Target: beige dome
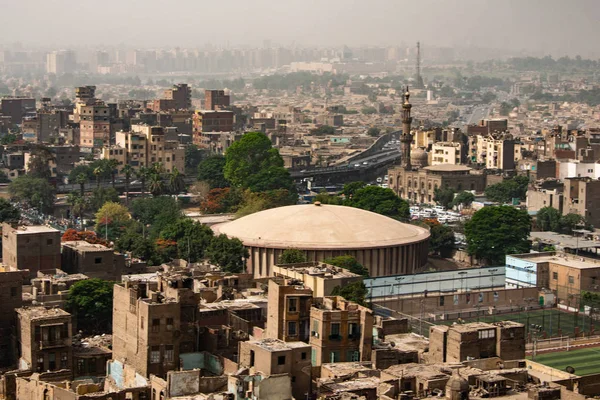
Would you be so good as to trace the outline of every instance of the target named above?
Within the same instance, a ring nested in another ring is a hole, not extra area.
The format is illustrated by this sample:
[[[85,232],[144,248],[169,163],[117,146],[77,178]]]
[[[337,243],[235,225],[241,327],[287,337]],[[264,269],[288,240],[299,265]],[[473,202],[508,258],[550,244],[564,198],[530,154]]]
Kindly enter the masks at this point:
[[[411,152],[411,164],[418,167],[424,167],[428,166],[428,154],[425,150],[421,148],[418,148]]]
[[[213,226],[215,233],[238,238],[247,246],[277,248],[297,248],[305,250],[332,249],[353,249],[395,246],[428,240],[430,234],[428,230],[414,225],[406,224],[373,212],[351,207],[331,205],[296,205],[276,208],[263,211],[221,225]]]

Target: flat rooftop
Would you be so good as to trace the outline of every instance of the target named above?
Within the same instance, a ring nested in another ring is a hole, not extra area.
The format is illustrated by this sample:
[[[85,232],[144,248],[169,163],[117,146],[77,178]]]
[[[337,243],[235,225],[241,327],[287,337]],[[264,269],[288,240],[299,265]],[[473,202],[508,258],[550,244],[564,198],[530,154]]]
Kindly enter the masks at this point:
[[[273,352],[283,351],[300,348],[307,348],[311,346],[306,343],[299,341],[287,342],[277,339],[267,338],[257,341],[249,341],[249,343],[255,345],[264,349],[268,351]]]
[[[578,249],[587,248],[591,248],[600,247],[600,241],[584,239],[583,237],[576,237],[571,235],[561,234],[553,232],[531,232],[529,236],[533,239],[538,239],[543,241],[547,243],[557,244],[564,247],[573,248],[571,249],[580,248]]]
[[[351,278],[360,277],[360,275],[353,273],[346,269],[337,267],[332,265],[320,262],[307,262],[309,263],[287,264],[280,264],[275,266],[279,268],[290,272],[313,276],[319,276],[321,275],[325,278],[333,279],[334,278]],[[281,274],[283,271],[279,271]]]
[[[113,250],[103,245],[99,244],[92,244],[86,241],[82,240],[78,240],[74,241],[70,241],[62,242],[62,246],[70,247],[79,251],[107,251],[112,252]]]
[[[31,320],[35,320],[52,319],[58,317],[67,317],[71,316],[71,314],[59,308],[48,308],[41,306],[34,307],[25,307],[17,308],[15,311],[19,314],[27,317]]]
[[[561,254],[550,255],[546,253],[540,253],[539,257],[523,257],[524,260],[535,263],[553,263],[562,265],[570,268],[581,269],[589,269],[600,268],[600,260],[571,255]],[[520,258],[517,254],[511,257]]]
[[[60,231],[54,228],[42,225],[34,225],[32,226],[18,226],[15,230],[16,234],[21,235],[29,234],[48,233],[60,233]]]

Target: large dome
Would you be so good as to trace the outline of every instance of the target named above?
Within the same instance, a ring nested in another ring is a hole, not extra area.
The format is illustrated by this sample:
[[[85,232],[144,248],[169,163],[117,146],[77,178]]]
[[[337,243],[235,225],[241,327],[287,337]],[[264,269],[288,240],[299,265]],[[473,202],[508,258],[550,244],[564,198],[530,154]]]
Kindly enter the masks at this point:
[[[368,248],[394,246],[427,239],[430,234],[426,229],[413,225],[402,223],[382,215],[356,208],[343,206],[315,204],[311,205],[296,205],[276,208],[258,212],[231,222],[213,227],[216,233],[223,233],[230,237],[235,237],[241,240],[245,245],[277,248],[326,249]]]
[[[328,258],[344,255],[351,255],[368,268],[371,276],[383,276],[413,273],[427,262],[428,244],[430,234],[428,230],[414,225],[406,224],[372,212],[350,207],[314,204],[289,206],[271,209],[246,216],[237,220],[212,227],[216,234],[222,234],[240,239],[249,251],[246,268],[257,277],[271,276],[273,267],[285,249],[294,248],[304,251],[308,261],[322,261]]]

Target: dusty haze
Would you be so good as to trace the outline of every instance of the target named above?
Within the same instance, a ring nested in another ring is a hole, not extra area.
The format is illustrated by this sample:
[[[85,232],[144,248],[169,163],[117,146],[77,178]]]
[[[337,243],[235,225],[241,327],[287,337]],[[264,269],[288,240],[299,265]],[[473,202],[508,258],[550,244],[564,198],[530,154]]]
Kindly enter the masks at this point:
[[[597,39],[600,35],[600,0],[422,0],[234,0],[216,1],[194,0],[104,0],[100,1],[34,0],[1,0],[0,44],[20,42],[26,45],[72,46],[119,45],[154,47],[168,46],[241,45],[262,45],[264,40],[283,45],[393,45],[420,41],[432,46],[472,46],[518,50],[538,54],[600,56]]]

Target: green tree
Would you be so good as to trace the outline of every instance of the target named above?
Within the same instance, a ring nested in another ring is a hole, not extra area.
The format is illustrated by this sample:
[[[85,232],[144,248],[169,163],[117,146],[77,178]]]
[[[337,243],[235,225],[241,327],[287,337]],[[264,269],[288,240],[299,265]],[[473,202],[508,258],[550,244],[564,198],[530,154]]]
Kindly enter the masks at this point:
[[[119,228],[127,223],[132,218],[127,207],[115,202],[107,202],[95,213],[96,232],[100,232],[103,229],[107,229],[109,224],[113,230]],[[113,231],[113,240],[116,235]]]
[[[473,193],[466,191],[460,191],[454,198],[454,199],[451,204],[451,207],[460,206],[458,207],[465,208],[470,207],[473,202],[475,199],[475,197]]]
[[[113,187],[104,188],[106,187],[94,188],[91,196],[89,200],[89,204],[93,212],[99,210],[105,203],[109,202],[118,203],[119,201],[119,197],[118,193]]]
[[[212,230],[207,226],[187,218],[181,218],[166,226],[159,234],[162,239],[174,241],[177,245],[178,257],[192,262],[196,262],[204,258],[205,252],[210,243],[213,236]]]
[[[146,189],[146,183],[150,176],[150,170],[146,167],[141,166],[137,171],[135,171],[136,178],[139,179],[141,186],[141,196],[143,199]]]
[[[148,188],[152,195],[156,197],[161,195],[164,191],[165,187],[164,188],[164,183],[162,177],[159,173],[151,173],[149,178],[149,182]]]
[[[86,184],[88,180],[88,176],[84,173],[80,173],[75,176],[75,183],[79,184],[80,186],[80,196],[83,197],[85,196],[85,184]]]
[[[172,171],[169,175],[169,188],[172,193],[177,194],[181,192],[185,189],[185,182],[183,174],[181,174],[175,166]]]
[[[435,223],[428,223],[430,230],[430,235],[429,250],[434,253],[442,257],[448,257],[455,246],[455,239],[454,230],[450,227],[437,222]]]
[[[355,274],[367,277],[369,276],[369,270],[360,263],[352,256],[348,255],[344,255],[326,259],[324,261],[325,263],[333,265],[337,267],[346,269]]]
[[[156,238],[164,228],[175,222],[183,217],[179,203],[173,197],[167,196],[159,196],[160,197],[134,199],[131,203],[130,207],[133,219],[140,222],[142,226],[149,226],[149,234],[152,238]]]
[[[500,115],[504,116],[508,116],[508,115],[512,109],[511,105],[510,104],[506,102],[502,102],[500,106]]]
[[[109,331],[112,324],[113,296],[113,292],[114,282],[94,278],[77,282],[69,288],[69,295],[67,299],[66,308],[74,315],[77,322],[77,327],[87,333],[99,333]]]
[[[125,164],[121,171],[125,178],[125,196],[126,194],[125,201],[126,205],[130,204],[129,203],[129,197],[131,178],[134,173],[134,170],[132,166],[128,164]]]
[[[308,262],[305,253],[301,249],[290,248],[283,251],[278,260],[278,264],[292,264]]]
[[[433,200],[445,208],[450,208],[454,200],[455,191],[451,188],[447,188],[443,189],[439,188],[434,190],[434,196]]]
[[[487,104],[492,102],[496,100],[497,98],[497,97],[494,93],[490,92],[486,92],[482,97],[482,102]]]
[[[370,136],[374,137],[378,137],[381,131],[379,128],[375,127],[372,127],[368,129],[367,134]]]
[[[194,144],[191,144],[185,147],[185,171],[186,175],[192,176],[205,156],[205,151],[201,150]]]
[[[119,162],[115,159],[110,159],[106,161],[107,170],[110,172],[111,178],[112,187],[115,188],[116,182],[116,175],[118,172]]]
[[[288,190],[293,199],[294,204],[297,200],[295,186],[288,170],[283,167],[275,166],[269,166],[269,167],[262,169],[257,173],[249,176],[246,182],[247,186],[245,186],[253,192],[264,192],[274,190],[283,189]]]
[[[503,203],[507,203],[511,202],[513,198],[517,198],[521,200],[525,200],[529,182],[529,178],[525,176],[517,176],[511,179],[507,179],[502,182],[489,186],[485,190],[485,194],[488,199],[495,202]]]
[[[218,155],[208,157],[201,162],[200,162],[197,168],[198,173],[196,178],[201,181],[205,181],[209,183],[211,189],[218,188],[223,188],[231,186],[229,182],[225,179],[224,172],[226,161],[225,157]]]
[[[93,169],[93,173],[96,179],[96,187],[99,188],[100,186],[100,182],[101,178],[106,171],[106,169],[104,165],[98,165]]]
[[[245,267],[245,259],[249,257],[249,253],[238,238],[229,239],[226,235],[222,234],[221,235],[213,237],[206,251],[206,255],[210,262],[218,266],[227,272],[236,273],[243,272]]]
[[[17,141],[17,136],[14,134],[8,133],[10,134],[6,134],[0,138],[0,144],[4,145],[8,145],[13,143]]]
[[[273,148],[270,139],[262,133],[258,132],[251,132],[246,134],[238,141],[233,143],[228,149],[225,156],[226,162],[225,161],[224,174],[225,178],[235,186],[246,188],[251,184],[258,185],[257,179],[252,180],[252,177],[260,173],[262,178],[269,174],[274,174],[279,178],[280,173],[276,173],[276,168],[284,168],[284,162],[277,149]],[[293,183],[289,177],[290,183],[281,188],[289,189]]]
[[[14,205],[4,198],[0,198],[0,222],[18,222],[20,219],[20,213],[19,209],[14,206]]]
[[[392,218],[401,219],[407,219],[410,217],[409,206],[407,202],[401,199],[389,188],[382,188],[378,186],[367,186],[355,192],[351,199],[346,200],[345,205],[370,211],[384,215]]]
[[[583,227],[585,224],[585,219],[581,215],[573,213],[569,213],[560,217],[559,224],[559,229],[561,233],[572,235],[574,230],[579,226]]]
[[[25,175],[17,178],[10,183],[8,188],[11,198],[16,201],[22,201],[27,203],[32,207],[34,207],[44,213],[49,212],[53,208],[55,200],[55,188],[45,179]]]
[[[335,128],[331,126],[327,125],[323,125],[316,128],[310,130],[310,134],[316,136],[331,135],[335,134]]]
[[[531,226],[531,219],[527,212],[510,206],[488,206],[476,212],[471,219],[465,226],[465,233],[468,253],[492,265],[504,265],[506,254],[517,254],[530,252],[531,244],[529,237]]]
[[[51,178],[50,162],[54,160],[54,156],[49,149],[45,146],[37,145],[32,148],[31,152],[31,156],[27,166],[28,174],[36,178],[49,179]]]
[[[313,203],[320,202],[321,204],[342,205],[343,205],[344,201],[343,200],[340,196],[328,194],[326,191],[322,191],[322,192],[316,195],[313,201]]]
[[[356,182],[351,182],[344,185],[342,192],[342,194],[346,196],[347,198],[351,198],[357,191],[365,187],[366,187],[366,183],[362,181],[354,181]]]
[[[362,281],[356,281],[349,284],[343,286],[336,286],[332,291],[332,296],[340,296],[347,300],[358,304],[362,306],[366,306],[366,298],[368,294],[368,291],[365,285]]]
[[[560,212],[556,209],[552,207],[543,207],[537,212],[536,217],[536,223],[538,228],[542,231],[548,231],[559,232],[561,227],[560,226],[561,216]]]

